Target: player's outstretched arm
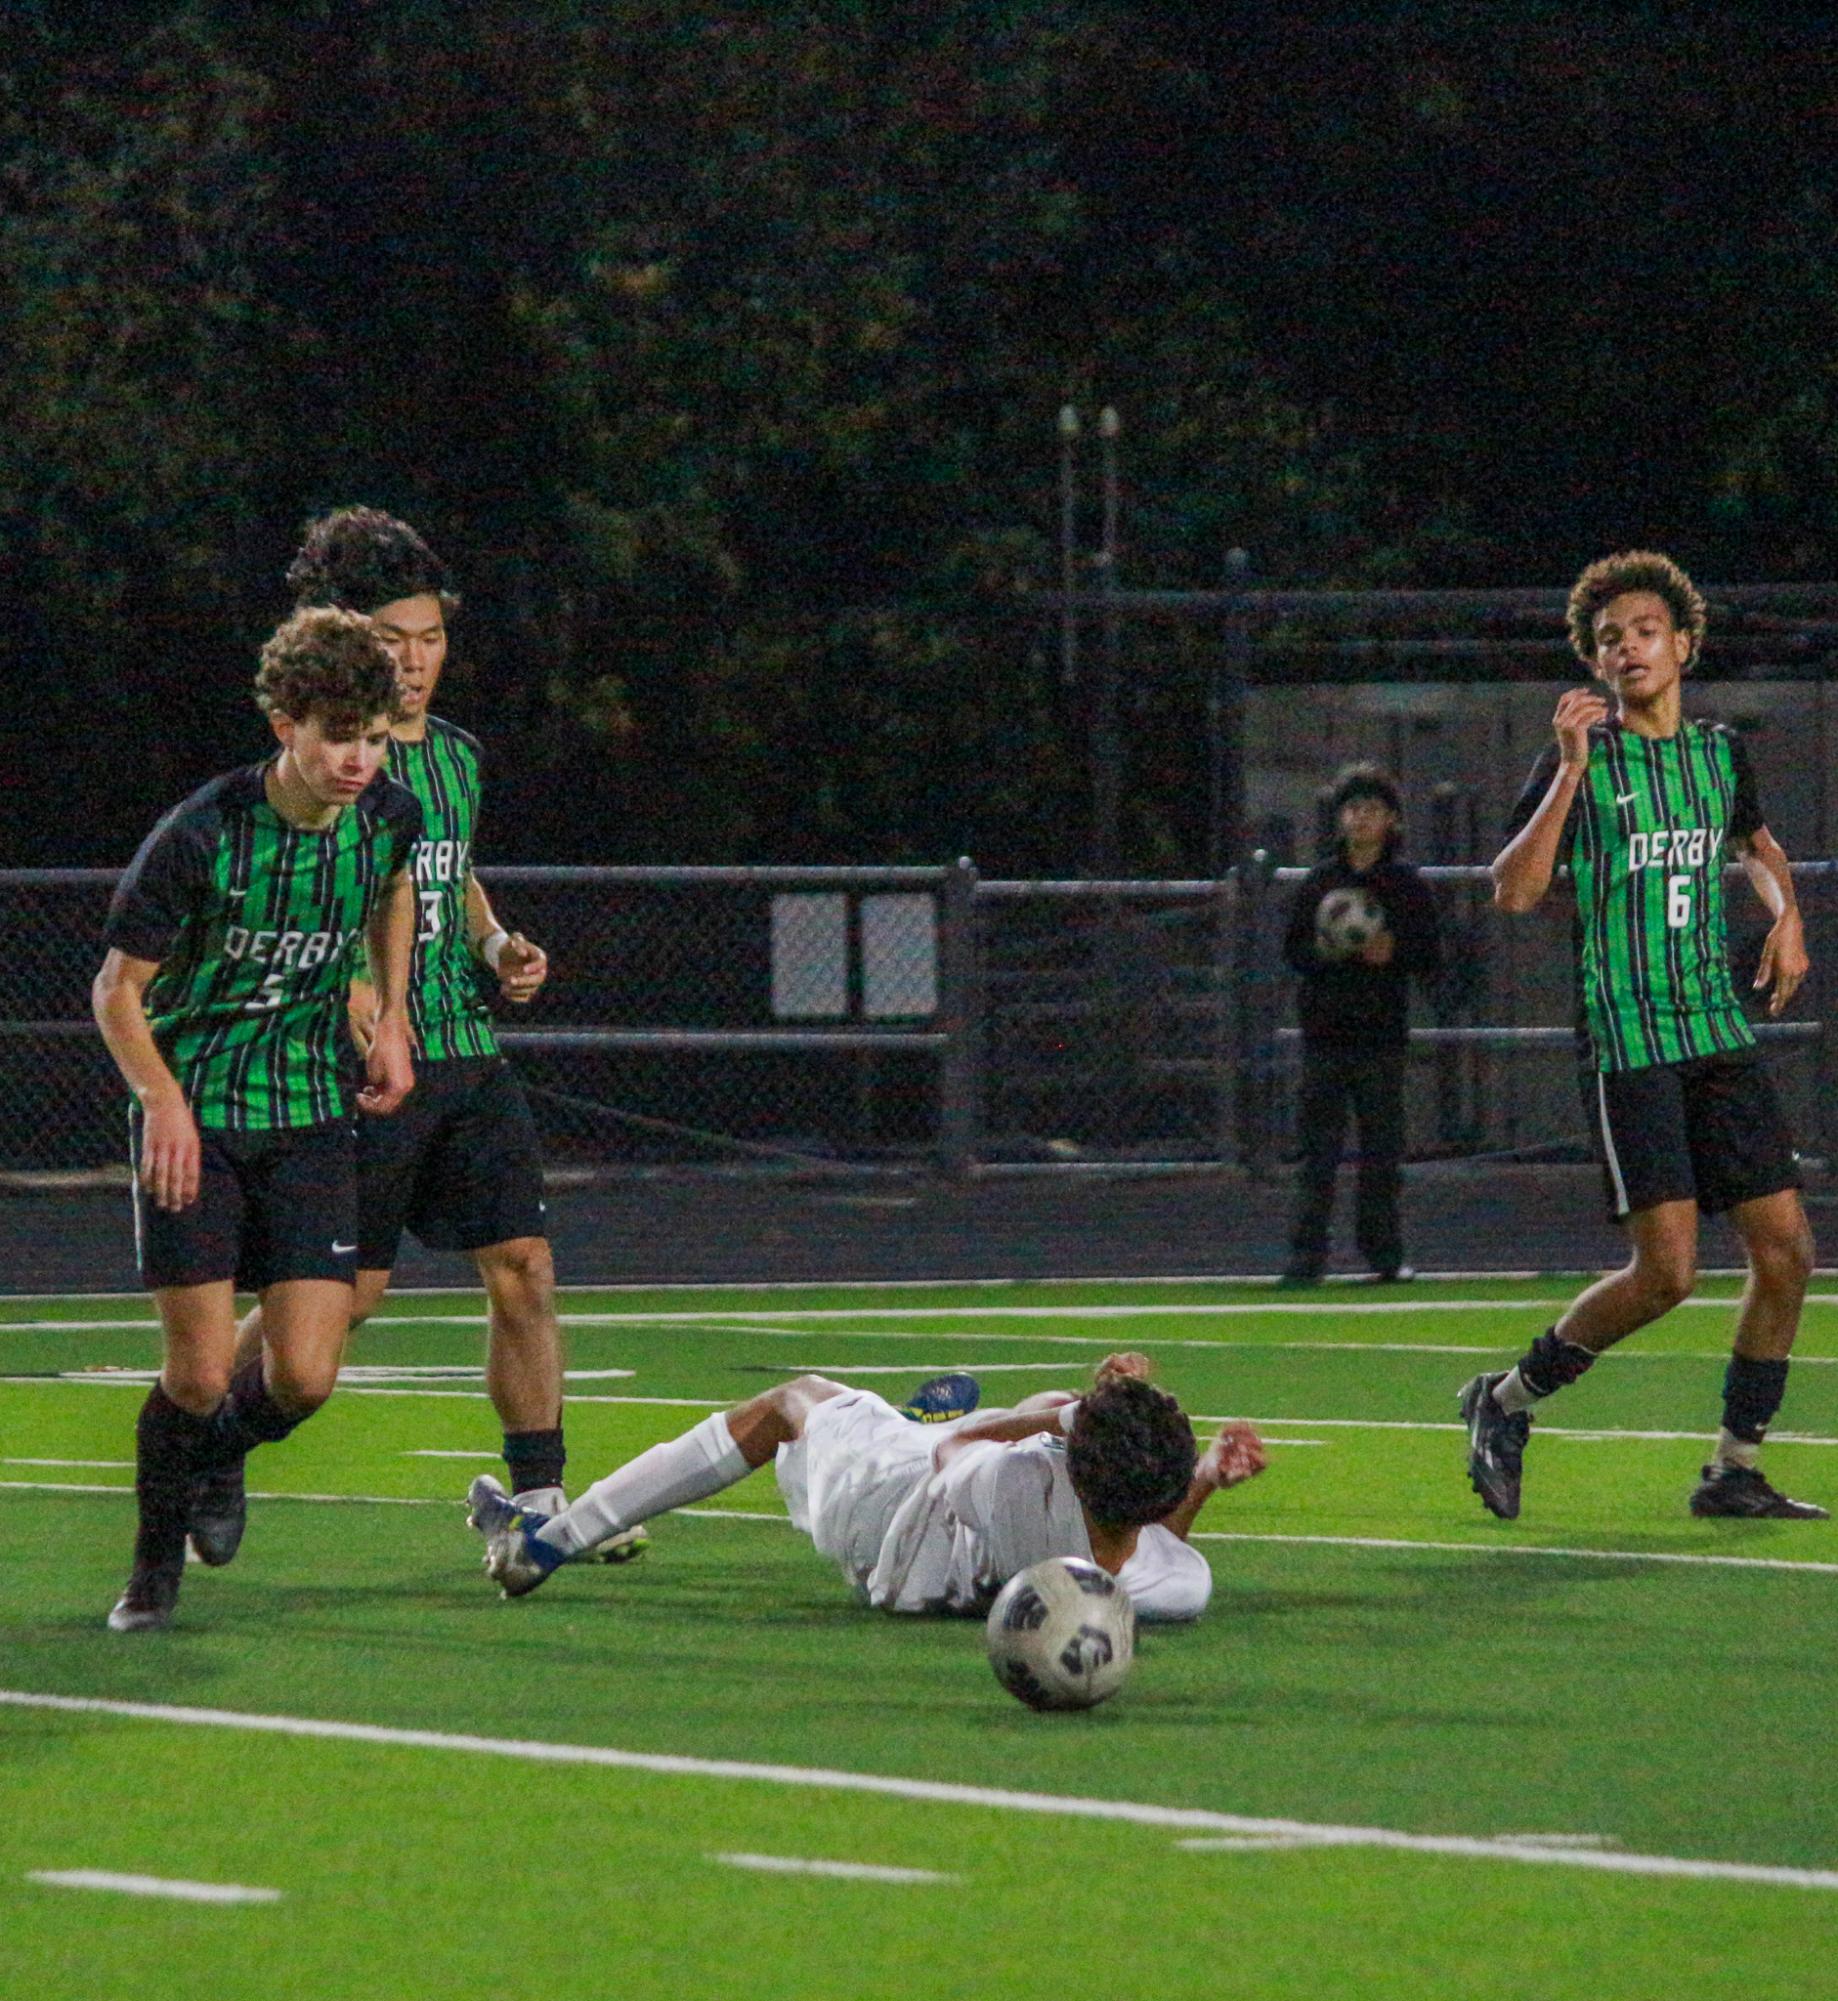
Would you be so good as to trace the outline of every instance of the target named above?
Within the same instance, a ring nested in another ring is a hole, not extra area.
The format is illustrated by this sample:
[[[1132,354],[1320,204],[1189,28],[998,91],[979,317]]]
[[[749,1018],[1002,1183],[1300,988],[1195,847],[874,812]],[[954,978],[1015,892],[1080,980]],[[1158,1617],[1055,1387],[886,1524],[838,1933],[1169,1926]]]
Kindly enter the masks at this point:
[[[174,1212],[189,1205],[199,1193],[201,1148],[197,1124],[182,1089],[155,1042],[145,1014],[144,993],[159,964],[110,949],[92,987],[92,1009],[106,1045],[128,1087],[140,1103],[144,1120],[140,1180],[160,1208]]]
[[[1172,1514],[1164,1518],[1161,1525],[1185,1541],[1205,1501],[1215,1492],[1243,1483],[1266,1469],[1267,1455],[1259,1435],[1251,1425],[1241,1421],[1226,1425],[1196,1462],[1194,1475],[1186,1496]]]
[[[1535,910],[1548,890],[1556,865],[1564,826],[1589,759],[1588,729],[1607,720],[1607,705],[1600,696],[1584,688],[1572,688],[1561,697],[1552,720],[1560,760],[1544,796],[1529,819],[1491,864],[1495,906],[1514,914]]]
[[[412,877],[405,868],[388,882],[368,921],[365,940],[378,1001],[370,1045],[365,1057],[366,1083],[356,1099],[360,1110],[380,1117],[395,1111],[414,1085],[407,992],[417,913],[417,900]]]
[[[509,932],[499,923],[484,889],[470,871],[466,883],[466,917],[468,937],[475,955],[497,974],[504,999],[521,1006],[531,1001],[546,980],[549,968],[546,952],[519,932]]]
[[[1801,917],[1788,859],[1765,825],[1737,847],[1740,862],[1759,898],[1774,920],[1763,946],[1752,987],[1759,992],[1773,986],[1767,1008],[1771,1018],[1780,1016],[1811,969]]]

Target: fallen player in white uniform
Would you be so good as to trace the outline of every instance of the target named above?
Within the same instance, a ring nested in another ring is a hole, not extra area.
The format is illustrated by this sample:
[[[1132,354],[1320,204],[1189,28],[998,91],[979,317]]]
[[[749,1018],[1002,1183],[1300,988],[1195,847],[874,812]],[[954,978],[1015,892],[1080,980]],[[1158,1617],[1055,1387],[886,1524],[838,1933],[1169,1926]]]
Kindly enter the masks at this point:
[[[1008,1578],[1050,1556],[1088,1557],[1119,1579],[1144,1620],[1192,1620],[1205,1610],[1213,1587],[1209,1565],[1186,1538],[1205,1499],[1264,1470],[1265,1449],[1249,1424],[1228,1424],[1202,1454],[1180,1403],[1150,1382],[1146,1357],[1119,1353],[1100,1365],[1089,1393],[1043,1392],[1010,1409],[920,1425],[876,1394],[813,1375],[800,1376],[638,1455],[551,1517],[515,1510],[492,1475],[475,1479],[468,1495],[473,1525],[487,1538],[485,1569],[510,1598],[532,1592],[559,1566],[659,1514],[721,1492],[772,1460],[791,1516],[868,1604],[890,1611],[983,1614]]]

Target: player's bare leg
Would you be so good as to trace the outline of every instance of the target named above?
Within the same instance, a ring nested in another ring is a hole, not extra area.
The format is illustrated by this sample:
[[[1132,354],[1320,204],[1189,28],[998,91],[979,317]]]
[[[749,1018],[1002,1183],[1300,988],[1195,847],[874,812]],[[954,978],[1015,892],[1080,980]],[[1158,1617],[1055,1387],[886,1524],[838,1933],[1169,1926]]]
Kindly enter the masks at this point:
[[[823,1402],[846,1393],[846,1386],[813,1374],[774,1387],[729,1411],[715,1413],[672,1440],[653,1446],[591,1487],[565,1511],[543,1521],[514,1511],[493,1479],[474,1480],[469,1497],[474,1525],[487,1537],[486,1568],[510,1596],[525,1595],[561,1563],[664,1512],[723,1491],[772,1461],[779,1448],[801,1436],[810,1412]]]
[[[244,1459],[256,1445],[278,1442],[324,1404],[335,1387],[350,1328],[354,1287],[335,1278],[280,1281],[264,1289],[258,1309],[246,1317],[236,1341],[236,1363],[202,1454],[188,1522],[192,1545],[202,1562],[217,1568],[237,1555],[246,1522]]]
[[[1529,1435],[1532,1406],[1581,1377],[1603,1351],[1670,1311],[1689,1295],[1697,1277],[1698,1205],[1694,1200],[1678,1200],[1634,1211],[1625,1218],[1632,1254],[1627,1266],[1589,1286],[1509,1371],[1475,1376],[1462,1390],[1458,1405],[1469,1432],[1469,1481],[1489,1511],[1503,1519],[1515,1519],[1519,1511],[1523,1453]]]
[[[1723,1417],[1714,1454],[1689,1502],[1693,1515],[1782,1518],[1823,1518],[1826,1511],[1810,1503],[1791,1500],[1768,1483],[1758,1468],[1763,1438],[1783,1399],[1793,1343],[1814,1260],[1814,1243],[1797,1190],[1784,1190],[1734,1207],[1730,1217],[1743,1241],[1749,1268],[1723,1391]]]
[[[562,1427],[564,1364],[562,1336],[556,1312],[554,1267],[550,1246],[542,1237],[524,1237],[482,1248],[473,1254],[490,1304],[485,1384],[503,1428],[505,1459],[515,1500],[553,1514],[566,1504],[562,1486],[565,1451]]]
[[[374,1312],[387,1292],[391,1276],[390,1270],[359,1269],[356,1274],[349,1320],[349,1331],[353,1331]],[[262,1352],[265,1325],[263,1303],[259,1301],[243,1318],[238,1330],[233,1368],[238,1371]]]
[[[1597,1355],[1667,1313],[1689,1296],[1696,1280],[1699,1219],[1697,1202],[1688,1199],[1657,1204],[1626,1216],[1631,1255],[1628,1266],[1593,1283],[1561,1314],[1552,1331],[1558,1339]]]

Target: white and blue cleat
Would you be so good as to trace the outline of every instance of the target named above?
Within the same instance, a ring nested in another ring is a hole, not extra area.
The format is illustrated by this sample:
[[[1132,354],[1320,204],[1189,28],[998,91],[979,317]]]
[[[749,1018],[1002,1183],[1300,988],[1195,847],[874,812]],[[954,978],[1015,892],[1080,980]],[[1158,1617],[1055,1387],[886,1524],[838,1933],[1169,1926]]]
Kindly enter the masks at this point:
[[[469,1486],[467,1498],[469,1524],[485,1538],[484,1570],[500,1587],[505,1598],[519,1597],[533,1591],[568,1558],[560,1548],[540,1540],[536,1533],[550,1517],[516,1508],[495,1475],[478,1475]]]

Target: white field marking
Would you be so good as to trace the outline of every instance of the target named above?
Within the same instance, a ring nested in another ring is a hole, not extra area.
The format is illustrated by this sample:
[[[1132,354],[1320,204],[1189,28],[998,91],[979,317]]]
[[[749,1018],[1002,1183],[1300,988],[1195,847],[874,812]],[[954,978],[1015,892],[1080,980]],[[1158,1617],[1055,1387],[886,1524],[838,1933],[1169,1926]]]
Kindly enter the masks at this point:
[[[1497,1543],[1464,1543],[1418,1539],[1359,1537],[1266,1532],[1192,1531],[1189,1540],[1200,1541],[1291,1544],[1396,1551],[1430,1551],[1488,1555],[1529,1556],[1611,1562],[1653,1563],[1838,1575],[1838,1562],[1739,1556],[1705,1553],[1589,1549]]]
[[[1598,1849],[1617,1845],[1614,1837],[1591,1833],[1534,1833],[1510,1834],[1495,1836],[1497,1840],[1519,1846],[1554,1848],[1579,1848]]]
[[[700,1325],[715,1331],[775,1332],[817,1322],[914,1319],[991,1320],[1043,1319],[1061,1321],[1161,1318],[1193,1318],[1389,1316],[1502,1311],[1548,1312],[1566,1307],[1572,1294],[1525,1299],[1427,1298],[1372,1300],[1274,1300],[1042,1305],[970,1305],[772,1309],[739,1308],[655,1311],[566,1311],[557,1315],[562,1324],[584,1326]],[[41,1320],[0,1323],[0,1331],[159,1331],[157,1319],[137,1320]],[[365,1324],[372,1328],[486,1327],[483,1312],[456,1314],[371,1315]],[[1731,1310],[1739,1303],[1729,1296],[1693,1295],[1673,1309]],[[1805,1305],[1838,1306],[1838,1293],[1808,1293]]]
[[[892,1884],[952,1884],[962,1882],[962,1876],[917,1868],[765,1855],[744,1852],[712,1853],[707,1859],[733,1867],[769,1873],[804,1875]]]
[[[24,1466],[61,1469],[132,1469],[136,1462],[116,1459],[79,1459],[9,1457],[0,1459],[0,1465]]]
[[[488,1464],[496,1464],[500,1456],[484,1449],[474,1451],[434,1449],[407,1449],[398,1456],[421,1457],[436,1459],[465,1460]]]
[[[854,1280],[821,1289],[878,1292],[894,1290],[980,1289],[1003,1290],[1022,1284],[1039,1287],[1088,1286],[1142,1287],[1230,1283],[1276,1286],[1280,1273],[1222,1275],[1214,1273],[1033,1278],[1021,1281],[1006,1277],[915,1278],[877,1281]],[[706,1281],[628,1282],[566,1288],[563,1292],[690,1294],[742,1290],[779,1293],[818,1289],[811,1280],[751,1282],[741,1289],[732,1284]],[[1592,1273],[1530,1269],[1476,1269],[1430,1270],[1419,1268],[1415,1283],[1426,1286],[1456,1282],[1528,1282],[1600,1276]],[[20,1303],[60,1303],[75,1298],[143,1303],[145,1289],[70,1292],[14,1292],[5,1296]],[[391,1299],[477,1296],[477,1286],[403,1285],[391,1285]],[[1699,1276],[1708,1279],[1745,1277],[1742,1267],[1700,1267]],[[1356,1274],[1330,1274],[1325,1284],[1366,1287],[1372,1280]],[[1838,1267],[1814,1267],[1815,1277],[1838,1277]]]
[[[159,1370],[113,1370],[103,1371],[71,1371],[52,1376],[0,1376],[0,1384],[25,1387],[77,1385],[96,1387],[145,1388],[158,1379]],[[348,1397],[423,1398],[487,1401],[487,1391],[427,1386],[397,1387],[358,1384],[342,1389],[341,1394]],[[569,1397],[570,1404],[626,1404],[711,1409],[727,1408],[733,1399],[649,1397],[621,1397],[588,1393]]]
[[[1664,1564],[1838,1575],[1838,1561],[1753,1557],[1706,1553],[1572,1548],[1501,1543],[1466,1543],[1417,1539],[1360,1537],[1269,1532],[1192,1531],[1189,1540],[1261,1544],[1268,1543],[1392,1551],[1429,1551],[1481,1556],[1510,1555],[1615,1562]],[[456,1510],[464,1503],[450,1498],[251,1491],[252,1500],[320,1504],[419,1506]],[[0,1481],[0,1491],[79,1494],[133,1498],[131,1486]],[[748,1511],[691,1505],[670,1512],[677,1516],[793,1526],[787,1513]]]
[[[1265,1429],[1308,1430],[1323,1428],[1381,1431],[1464,1433],[1467,1426],[1456,1420],[1386,1420],[1359,1418],[1190,1413],[1191,1420],[1201,1424],[1249,1423]],[[1540,1425],[1538,1436],[1586,1443],[1711,1441],[1708,1431]],[[67,1384],[144,1387],[156,1379],[158,1371],[71,1372],[54,1377],[0,1377],[0,1384],[43,1387]],[[585,1394],[569,1398],[570,1404],[708,1409],[729,1409],[730,1399],[623,1396]],[[394,1388],[360,1385],[340,1390],[343,1396],[485,1400],[486,1392],[427,1387]],[[1783,1430],[1770,1432],[1770,1443],[1823,1447],[1838,1446],[1838,1438]],[[1301,1443],[1270,1439],[1269,1443]]]
[[[55,1887],[104,1891],[214,1905],[275,1903],[281,1900],[283,1893],[278,1889],[229,1884],[197,1882],[89,1869],[26,1872],[26,1880]]]
[[[426,1365],[396,1364],[348,1364],[341,1367],[339,1377],[340,1385],[378,1384],[432,1380],[481,1381],[485,1379],[485,1369],[476,1363]],[[603,1369],[564,1371],[564,1379],[570,1381],[630,1379],[637,1373],[633,1369],[607,1368]]]
[[[1296,1838],[1311,1843],[1632,1874],[1741,1882],[1783,1888],[1838,1891],[1838,1871],[1700,1858],[1543,1848],[1482,1837],[1415,1834],[1395,1829],[1248,1816],[1161,1804],[1023,1791],[824,1768],[619,1750],[613,1747],[498,1738],[327,1720],[0,1689],[0,1707],[117,1717],[166,1725],[238,1730],[315,1741],[335,1741],[704,1779],[722,1779],[1057,1818],[1110,1822],[1191,1833]]]
[[[440,1507],[456,1510],[464,1503],[457,1499],[418,1497],[261,1491],[250,1490],[248,1499],[264,1501],[293,1501],[318,1504],[350,1504]],[[126,1485],[93,1485],[12,1481],[0,1481],[0,1491],[133,1496],[136,1489]]]

